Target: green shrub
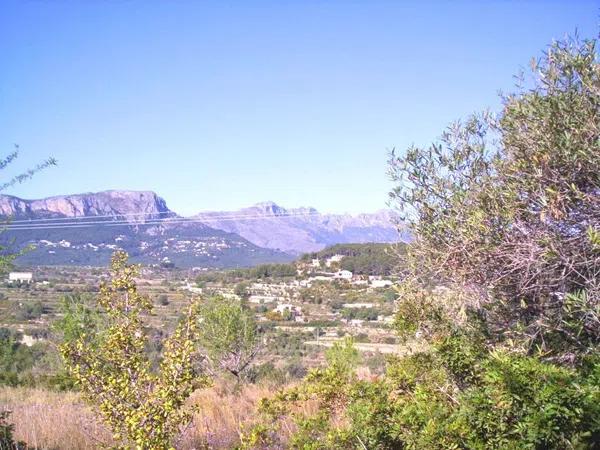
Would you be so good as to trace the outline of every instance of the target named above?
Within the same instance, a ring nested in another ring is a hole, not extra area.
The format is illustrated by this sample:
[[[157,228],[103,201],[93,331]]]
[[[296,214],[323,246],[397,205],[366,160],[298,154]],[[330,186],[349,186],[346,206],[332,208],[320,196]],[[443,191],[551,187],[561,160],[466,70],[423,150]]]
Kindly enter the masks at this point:
[[[38,300],[39,301],[31,302],[15,303],[13,308],[14,312],[13,314],[15,319],[20,322],[34,320],[39,319],[46,311],[42,302]]]
[[[182,426],[191,420],[191,411],[184,407],[184,403],[195,388],[206,384],[206,378],[197,375],[193,361],[194,345],[197,334],[197,306],[192,304],[186,314],[173,333],[164,341],[162,357],[158,371],[151,371],[151,363],[145,351],[147,340],[142,314],[150,313],[152,306],[150,299],[139,294],[135,281],[139,267],[127,264],[127,254],[120,251],[114,254],[111,265],[111,281],[101,286],[98,301],[107,318],[107,326],[97,338],[95,345],[89,346],[86,334],[77,332],[75,340],[66,340],[60,349],[71,376],[75,379],[87,401],[96,406],[100,415],[113,432],[113,437],[121,448],[158,449],[170,449]]]

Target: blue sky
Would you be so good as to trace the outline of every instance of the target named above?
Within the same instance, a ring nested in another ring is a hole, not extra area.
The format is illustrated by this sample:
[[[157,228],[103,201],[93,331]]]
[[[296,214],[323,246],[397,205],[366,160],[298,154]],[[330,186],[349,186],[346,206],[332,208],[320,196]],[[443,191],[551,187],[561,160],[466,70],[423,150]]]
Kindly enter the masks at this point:
[[[184,215],[211,209],[234,209],[269,199],[286,206],[312,206],[326,212],[371,211],[384,207],[390,183],[386,175],[387,150],[432,142],[450,121],[487,107],[498,109],[497,91],[511,89],[514,74],[553,40],[577,29],[584,38],[598,35],[598,1],[474,1],[470,2],[332,1],[116,1],[1,1],[0,6],[0,146],[7,153],[16,142],[22,149],[21,160],[10,169],[12,173],[52,154],[60,164],[8,193],[28,198],[109,189],[154,190],[166,199],[170,208]]]

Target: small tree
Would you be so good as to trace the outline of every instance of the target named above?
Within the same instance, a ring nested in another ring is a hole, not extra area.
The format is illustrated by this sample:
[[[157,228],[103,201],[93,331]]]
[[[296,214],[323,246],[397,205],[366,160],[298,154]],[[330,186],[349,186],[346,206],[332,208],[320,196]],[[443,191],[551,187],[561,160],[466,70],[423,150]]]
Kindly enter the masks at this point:
[[[113,255],[111,266],[111,282],[101,285],[98,303],[107,316],[107,327],[100,337],[97,346],[86,346],[86,333],[81,334],[75,341],[67,341],[60,349],[68,368],[88,401],[98,406],[100,415],[113,431],[113,436],[120,448],[159,449],[172,448],[174,440],[183,425],[191,421],[191,411],[184,409],[184,402],[196,387],[204,385],[207,378],[197,378],[193,365],[194,343],[197,331],[196,305],[192,304],[172,335],[165,341],[163,356],[158,373],[152,373],[149,360],[144,351],[146,338],[141,314],[150,313],[152,306],[150,299],[138,293],[135,278],[138,273],[138,267],[127,263],[128,256],[125,252],[119,251]]]
[[[241,282],[237,284],[236,285],[234,289],[234,293],[244,301],[248,300],[250,296],[249,285],[247,282]]]
[[[325,352],[325,358],[329,367],[335,367],[338,372],[346,374],[350,374],[358,365],[361,359],[358,351],[354,346],[354,341],[352,337],[345,337],[343,340],[335,342],[332,347],[327,349]]]
[[[253,313],[244,307],[239,301],[227,299],[220,297],[212,297],[200,308],[200,319],[202,325],[198,333],[200,346],[205,350],[208,362],[213,368],[225,371],[235,376],[239,381],[256,357],[260,349],[260,334]]]
[[[36,173],[49,167],[57,164],[57,160],[51,157],[24,172],[8,178],[8,180],[0,183],[0,193],[18,184],[20,184],[31,179]],[[20,252],[16,252],[4,245],[0,245],[0,274],[8,271],[12,266],[14,260],[21,255],[24,250]],[[14,150],[5,157],[0,159],[0,170],[3,170],[17,159],[19,155],[19,146],[15,144]]]

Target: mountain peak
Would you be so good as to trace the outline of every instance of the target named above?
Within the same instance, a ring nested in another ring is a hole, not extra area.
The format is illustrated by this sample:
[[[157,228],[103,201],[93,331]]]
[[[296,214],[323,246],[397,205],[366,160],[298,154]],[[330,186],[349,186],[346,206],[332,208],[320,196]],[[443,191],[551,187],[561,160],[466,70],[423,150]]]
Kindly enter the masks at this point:
[[[257,203],[252,208],[258,209],[262,214],[266,215],[270,215],[277,216],[287,214],[287,210],[279,205],[272,201],[267,201],[263,202]]]

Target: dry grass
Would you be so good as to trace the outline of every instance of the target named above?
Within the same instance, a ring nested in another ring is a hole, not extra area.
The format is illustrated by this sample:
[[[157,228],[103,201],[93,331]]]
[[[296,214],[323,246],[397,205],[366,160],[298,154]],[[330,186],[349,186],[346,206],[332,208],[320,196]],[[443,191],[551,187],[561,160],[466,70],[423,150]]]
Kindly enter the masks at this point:
[[[82,404],[77,394],[53,392],[38,389],[2,387],[0,391],[0,410],[12,410],[11,422],[15,424],[15,438],[26,442],[34,448],[48,450],[58,449],[63,450],[94,449],[99,447],[98,440],[105,442],[109,441],[110,434],[95,419],[92,411]]]
[[[90,408],[83,404],[78,394],[47,391],[41,389],[1,387],[0,392],[0,410],[12,410],[11,420],[15,425],[15,438],[26,442],[34,448],[48,450],[73,450],[98,448],[100,443],[110,443],[110,433],[94,415]],[[190,403],[198,405],[199,411],[193,422],[182,435],[177,449],[188,450],[205,448],[216,449],[230,448],[239,443],[240,433],[252,426],[256,418],[256,407],[260,398],[272,395],[275,389],[264,386],[249,385],[236,390],[231,385],[219,384],[211,388],[193,393]]]
[[[259,399],[272,395],[273,389],[263,386],[249,385],[237,390],[230,385],[220,384],[210,389],[198,391],[191,397],[191,402],[199,407],[199,411],[189,429],[184,433],[180,448],[189,450],[203,447],[223,449],[221,448],[230,448],[239,442],[240,434],[253,425],[257,417],[256,410]]]

